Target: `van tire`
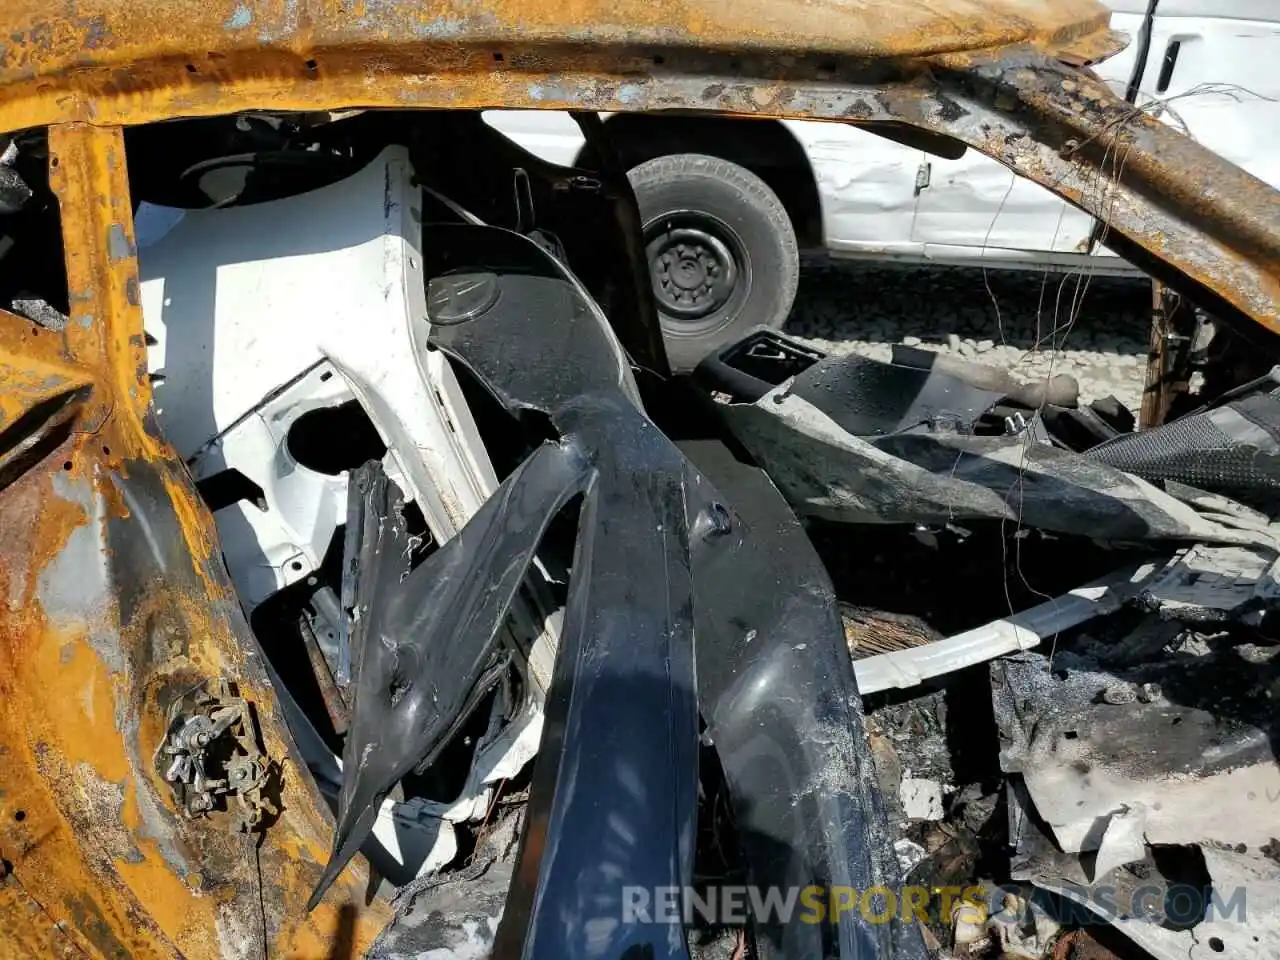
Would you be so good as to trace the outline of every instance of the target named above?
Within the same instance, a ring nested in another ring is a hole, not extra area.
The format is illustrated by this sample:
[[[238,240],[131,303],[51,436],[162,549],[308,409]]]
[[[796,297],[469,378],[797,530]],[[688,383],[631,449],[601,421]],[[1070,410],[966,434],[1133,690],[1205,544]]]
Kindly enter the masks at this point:
[[[774,191],[754,173],[728,161],[697,153],[662,156],[636,166],[628,174],[638,200],[651,276],[670,363],[675,370],[689,370],[712,351],[760,325],[781,329],[789,316],[799,281],[799,255],[795,231],[787,212]]]

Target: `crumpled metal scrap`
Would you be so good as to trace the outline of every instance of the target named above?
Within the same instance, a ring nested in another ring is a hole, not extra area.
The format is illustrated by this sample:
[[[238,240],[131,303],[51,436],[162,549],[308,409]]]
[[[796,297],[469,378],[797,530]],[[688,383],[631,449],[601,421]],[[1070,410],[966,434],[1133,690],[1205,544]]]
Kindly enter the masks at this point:
[[[1280,884],[1280,863],[1269,853],[1276,821],[1271,807],[1280,794],[1273,692],[1280,680],[1280,647],[1234,641],[1226,633],[1193,643],[1150,643],[1162,635],[1147,630],[1136,644],[1091,640],[1086,652],[1058,651],[1052,661],[1040,653],[1023,653],[991,664],[992,692],[1001,741],[1001,768],[1009,775],[1010,841],[1015,849],[1011,876],[1067,898],[1121,931],[1160,960],[1215,954],[1270,957],[1280,948],[1280,913],[1275,910]]]

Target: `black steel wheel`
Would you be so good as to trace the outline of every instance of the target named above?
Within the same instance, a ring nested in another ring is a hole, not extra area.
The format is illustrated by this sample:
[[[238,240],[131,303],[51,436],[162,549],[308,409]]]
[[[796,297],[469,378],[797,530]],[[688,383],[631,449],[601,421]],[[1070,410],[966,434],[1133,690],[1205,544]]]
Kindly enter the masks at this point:
[[[713,350],[758,325],[780,328],[789,316],[799,277],[798,247],[788,213],[772,190],[759,177],[738,165],[705,155],[681,154],[650,160],[629,172],[640,208],[651,277],[672,367],[687,371]]]

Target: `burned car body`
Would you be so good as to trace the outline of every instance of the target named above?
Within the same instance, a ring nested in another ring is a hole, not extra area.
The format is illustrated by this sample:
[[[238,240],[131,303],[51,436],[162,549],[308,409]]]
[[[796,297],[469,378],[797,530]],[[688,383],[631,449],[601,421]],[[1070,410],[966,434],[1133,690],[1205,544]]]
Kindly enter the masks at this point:
[[[635,202],[592,116],[598,170],[555,169],[488,139],[472,110],[499,105],[591,111],[681,109],[854,121],[940,149],[979,148],[1103,219],[1117,248],[1266,352],[1280,328],[1280,205],[1269,188],[1113,96],[1081,67],[1119,46],[1090,1],[950,0],[943,5],[617,6],[582,9],[273,2],[78,3],[65,12],[25,0],[4,9],[0,116],[20,159],[16,207],[44,211],[45,234],[19,234],[0,332],[0,575],[7,600],[0,679],[0,850],[4,930],[17,955],[350,956],[691,956],[681,914],[625,913],[626,892],[690,886],[706,770],[718,768],[747,879],[760,888],[880,891],[880,905],[903,884],[860,707],[858,682],[879,672],[878,690],[943,671],[915,651],[893,663],[850,660],[832,581],[795,515],[807,502],[742,434],[759,466],[732,448],[731,420],[670,381],[639,248]],[[1249,618],[1273,602],[1278,536],[1268,517],[1215,495],[1160,492],[1168,538],[1247,552],[1249,601],[1224,607],[1135,575],[1124,598]],[[926,957],[922,927],[844,904],[815,922],[754,918],[754,956]],[[1048,615],[999,628],[968,664],[1030,646],[1068,625]],[[1254,420],[1254,467],[1266,477],[1276,437]],[[446,876],[463,824],[475,849]],[[406,892],[394,910],[377,888],[385,879]],[[527,794],[514,806],[502,786],[524,775]],[[1094,532],[1103,539],[1142,536],[1124,525]],[[1028,757],[1006,750],[1007,771],[1026,772]]]

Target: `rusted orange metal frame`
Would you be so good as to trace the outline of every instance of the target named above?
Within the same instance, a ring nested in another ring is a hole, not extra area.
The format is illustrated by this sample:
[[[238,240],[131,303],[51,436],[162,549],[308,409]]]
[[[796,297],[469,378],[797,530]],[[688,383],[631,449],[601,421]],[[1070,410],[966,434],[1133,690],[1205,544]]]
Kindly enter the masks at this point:
[[[329,848],[328,814],[291,746],[269,683],[217,550],[212,519],[200,504],[185,467],[153,428],[122,130],[67,123],[50,128],[51,178],[62,212],[72,315],[63,334],[39,330],[11,315],[0,316],[0,374],[8,392],[9,374],[41,350],[52,374],[44,383],[45,392],[63,391],[74,414],[53,449],[0,492],[0,595],[9,603],[0,627],[0,924],[0,953],[21,944],[37,956],[55,948],[104,957],[345,956],[363,952],[387,918],[385,905],[364,906],[360,871],[312,915],[304,907]],[[169,699],[209,677],[228,677],[257,711],[264,751],[280,766],[283,815],[261,836],[237,834],[216,819],[188,820],[179,815],[156,765]]]

